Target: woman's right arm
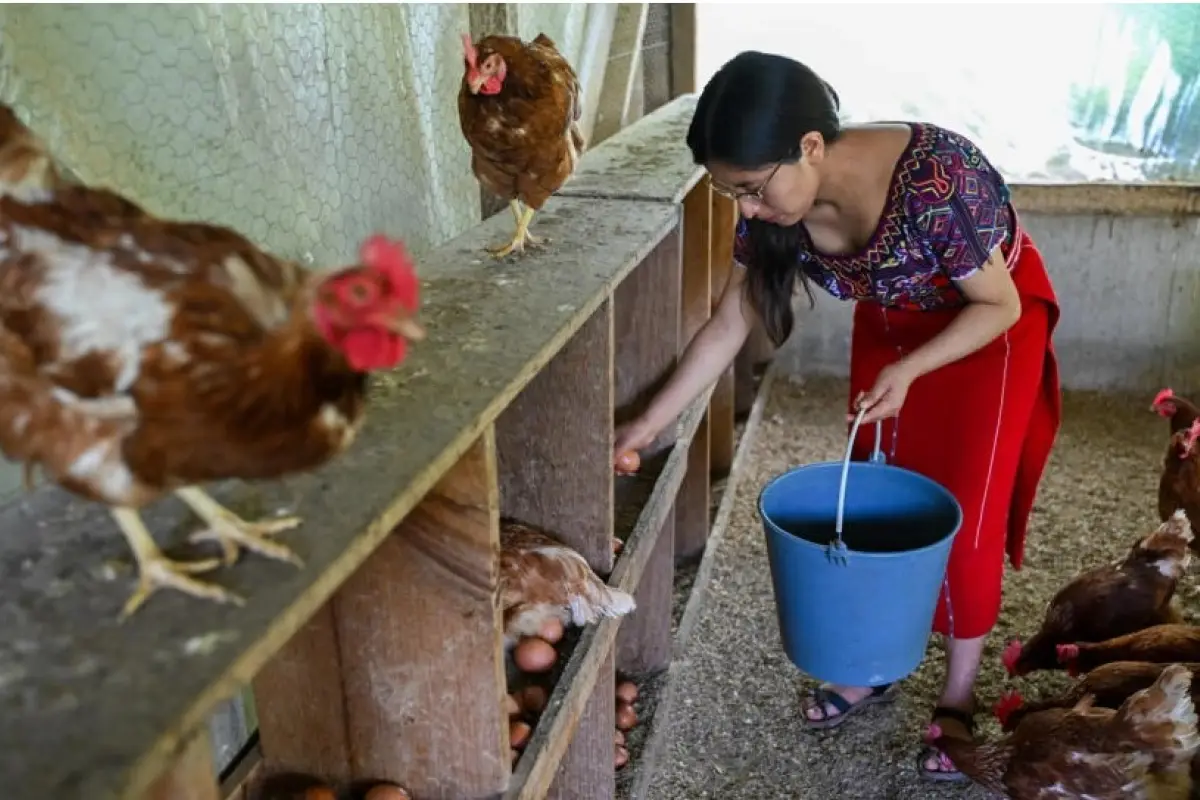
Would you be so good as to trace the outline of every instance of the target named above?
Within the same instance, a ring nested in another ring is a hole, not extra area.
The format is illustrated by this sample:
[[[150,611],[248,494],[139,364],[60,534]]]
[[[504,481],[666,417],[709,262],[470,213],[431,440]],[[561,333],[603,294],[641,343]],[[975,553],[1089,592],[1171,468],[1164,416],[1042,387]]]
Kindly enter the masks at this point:
[[[614,456],[632,450],[638,450],[650,445],[662,429],[675,420],[684,409],[709,386],[716,381],[737,356],[749,334],[755,313],[748,300],[745,288],[746,269],[735,264],[714,314],[700,329],[685,350],[677,367],[667,383],[638,418],[617,428],[614,446]]]

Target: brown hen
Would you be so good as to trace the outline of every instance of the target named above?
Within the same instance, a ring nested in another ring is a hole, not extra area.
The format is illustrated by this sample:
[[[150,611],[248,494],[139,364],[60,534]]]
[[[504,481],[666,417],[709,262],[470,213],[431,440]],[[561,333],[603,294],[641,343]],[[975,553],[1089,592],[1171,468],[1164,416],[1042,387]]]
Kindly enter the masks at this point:
[[[542,531],[510,519],[501,520],[500,596],[506,647],[511,648],[522,637],[536,635],[548,619],[554,618],[564,625],[582,626],[604,618],[625,616],[636,608],[632,595],[607,585],[592,569],[582,555]]]
[[[1200,661],[1200,626],[1173,623],[1153,626],[1128,634],[1100,641],[1067,643],[1057,646],[1058,659],[1072,676],[1088,672],[1102,665],[1120,661],[1131,661],[1155,663],[1167,663]]]
[[[6,107],[0,115],[0,449],[10,460],[40,468],[52,481],[83,497],[109,505],[137,560],[140,584],[120,615],[132,614],[157,588],[169,587],[212,600],[241,603],[237,595],[191,576],[218,567],[218,561],[175,562],[163,556],[136,510],[172,491],[210,526],[193,539],[216,539],[231,564],[241,548],[299,564],[292,551],[267,537],[300,524],[296,517],[248,523],[216,503],[198,484],[227,478],[268,479],[314,468],[348,447],[362,421],[367,372],[393,367],[405,357],[407,340],[425,335],[413,318],[418,302],[418,282],[401,245],[376,236],[362,246],[361,265],[321,275],[263,252],[231,229],[159,219],[112,192],[63,183],[42,143]]]
[[[572,175],[587,145],[578,125],[582,109],[581,89],[575,72],[546,34],[540,34],[530,43],[513,36],[489,35],[473,44],[469,36],[463,35],[465,67],[458,102],[461,129],[472,151],[471,169],[482,185],[495,195],[508,200],[517,226],[510,243],[489,250],[497,259],[524,250],[525,244],[536,245],[544,243],[528,231],[533,215]]]
[[[1158,497],[1158,511],[1161,519],[1166,519],[1179,509],[1184,510],[1193,526],[1200,524],[1200,447],[1197,443],[1200,438],[1200,418],[1194,405],[1184,398],[1175,396],[1170,389],[1164,389],[1156,397],[1151,409],[1161,416],[1168,418],[1170,423],[1170,434],[1163,460]],[[1192,548],[1200,552],[1200,542],[1193,541]]]
[[[1189,548],[1195,535],[1186,516],[1181,512],[1172,516],[1151,533],[1135,542],[1122,561],[1086,570],[1057,592],[1049,604],[1040,629],[1027,642],[1012,641],[1004,652],[1004,664],[1010,675],[1021,675],[1033,671],[1059,668],[1056,645],[1080,641],[1100,641],[1162,623],[1178,622],[1181,618],[1175,599],[1176,582],[1187,570],[1191,558]]]
[[[1009,735],[993,743],[977,743],[943,735],[938,725],[931,726],[927,737],[961,772],[975,782],[1003,796],[1021,800],[1068,798],[1099,800],[1184,800],[1191,788],[1190,763],[1200,748],[1196,711],[1191,697],[1192,671],[1178,664],[1165,668],[1151,686],[1130,696],[1117,710],[1095,707],[1088,696],[1069,709],[1056,708],[1026,715]]]

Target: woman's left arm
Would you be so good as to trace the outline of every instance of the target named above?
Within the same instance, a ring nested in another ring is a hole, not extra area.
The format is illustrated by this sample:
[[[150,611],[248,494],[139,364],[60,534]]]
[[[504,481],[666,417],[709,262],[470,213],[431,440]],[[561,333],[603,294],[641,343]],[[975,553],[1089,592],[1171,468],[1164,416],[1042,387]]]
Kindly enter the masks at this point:
[[[981,269],[956,284],[967,300],[967,305],[945,329],[899,362],[912,380],[965,357],[982,348],[1010,329],[1019,320],[1021,313],[1021,300],[1002,253],[996,248]]]

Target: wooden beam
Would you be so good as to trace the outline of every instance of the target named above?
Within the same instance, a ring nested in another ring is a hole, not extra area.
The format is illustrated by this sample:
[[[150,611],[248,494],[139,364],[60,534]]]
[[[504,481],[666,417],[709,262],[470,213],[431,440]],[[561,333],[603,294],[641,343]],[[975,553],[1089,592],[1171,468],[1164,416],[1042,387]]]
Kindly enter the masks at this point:
[[[671,89],[672,97],[697,92],[697,65],[696,56],[697,48],[696,3],[671,3],[670,8],[671,74]]]
[[[706,175],[685,197],[683,205],[683,237],[680,348],[681,353],[710,317],[711,302],[712,210],[709,181]],[[685,560],[703,552],[710,525],[710,474],[709,415],[705,414],[690,451],[687,472],[675,509],[675,561]]]
[[[496,420],[502,514],[546,530],[582,554],[598,574],[608,575],[613,564],[610,532],[613,524],[612,488],[613,320],[613,305],[606,300]]]
[[[311,658],[315,646],[328,642],[329,621],[316,626],[313,641],[303,644],[309,658],[266,669],[255,683],[263,751],[271,771],[284,764],[311,774],[314,765],[331,763],[340,748],[320,743],[321,734],[343,742],[345,765],[325,778],[340,785],[363,780],[394,781],[421,798],[489,797],[503,792],[510,772],[506,717],[502,708],[506,694],[497,592],[499,509],[494,436],[490,427],[336,595],[329,610],[336,643],[333,653]],[[331,692],[322,682],[341,687],[343,714],[337,717],[336,703],[321,702],[321,712],[328,715],[312,737],[300,731],[300,719],[287,717],[291,706],[306,725],[315,723],[313,710],[304,708],[308,697]],[[335,657],[341,670],[330,674]]]
[[[715,477],[727,475],[732,465],[735,441],[735,393],[734,370],[732,365],[717,381],[710,410],[710,470]],[[714,192],[711,196],[712,204],[711,302],[714,309],[718,304],[733,267],[733,247],[737,213],[734,201]]]
[[[598,145],[631,122],[630,110],[632,100],[640,75],[638,68],[641,58],[641,46],[645,31],[648,3],[619,3],[617,12],[597,115],[592,132],[592,146]]]

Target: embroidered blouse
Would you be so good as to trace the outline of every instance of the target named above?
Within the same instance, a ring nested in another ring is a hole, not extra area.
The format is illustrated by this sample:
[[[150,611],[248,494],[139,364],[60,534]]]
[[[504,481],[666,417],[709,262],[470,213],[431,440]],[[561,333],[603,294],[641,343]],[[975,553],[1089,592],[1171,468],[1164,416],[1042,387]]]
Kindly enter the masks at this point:
[[[910,123],[912,135],[894,170],[883,212],[869,244],[856,255],[827,255],[816,250],[803,227],[800,259],[804,275],[841,300],[872,300],[889,307],[910,310],[928,310],[961,307],[967,300],[953,283],[969,278],[985,264],[991,252],[999,245],[1009,242],[1016,224],[1007,183],[975,145],[965,137],[930,124]],[[740,220],[735,241],[735,258],[741,265],[750,265],[745,220]]]

